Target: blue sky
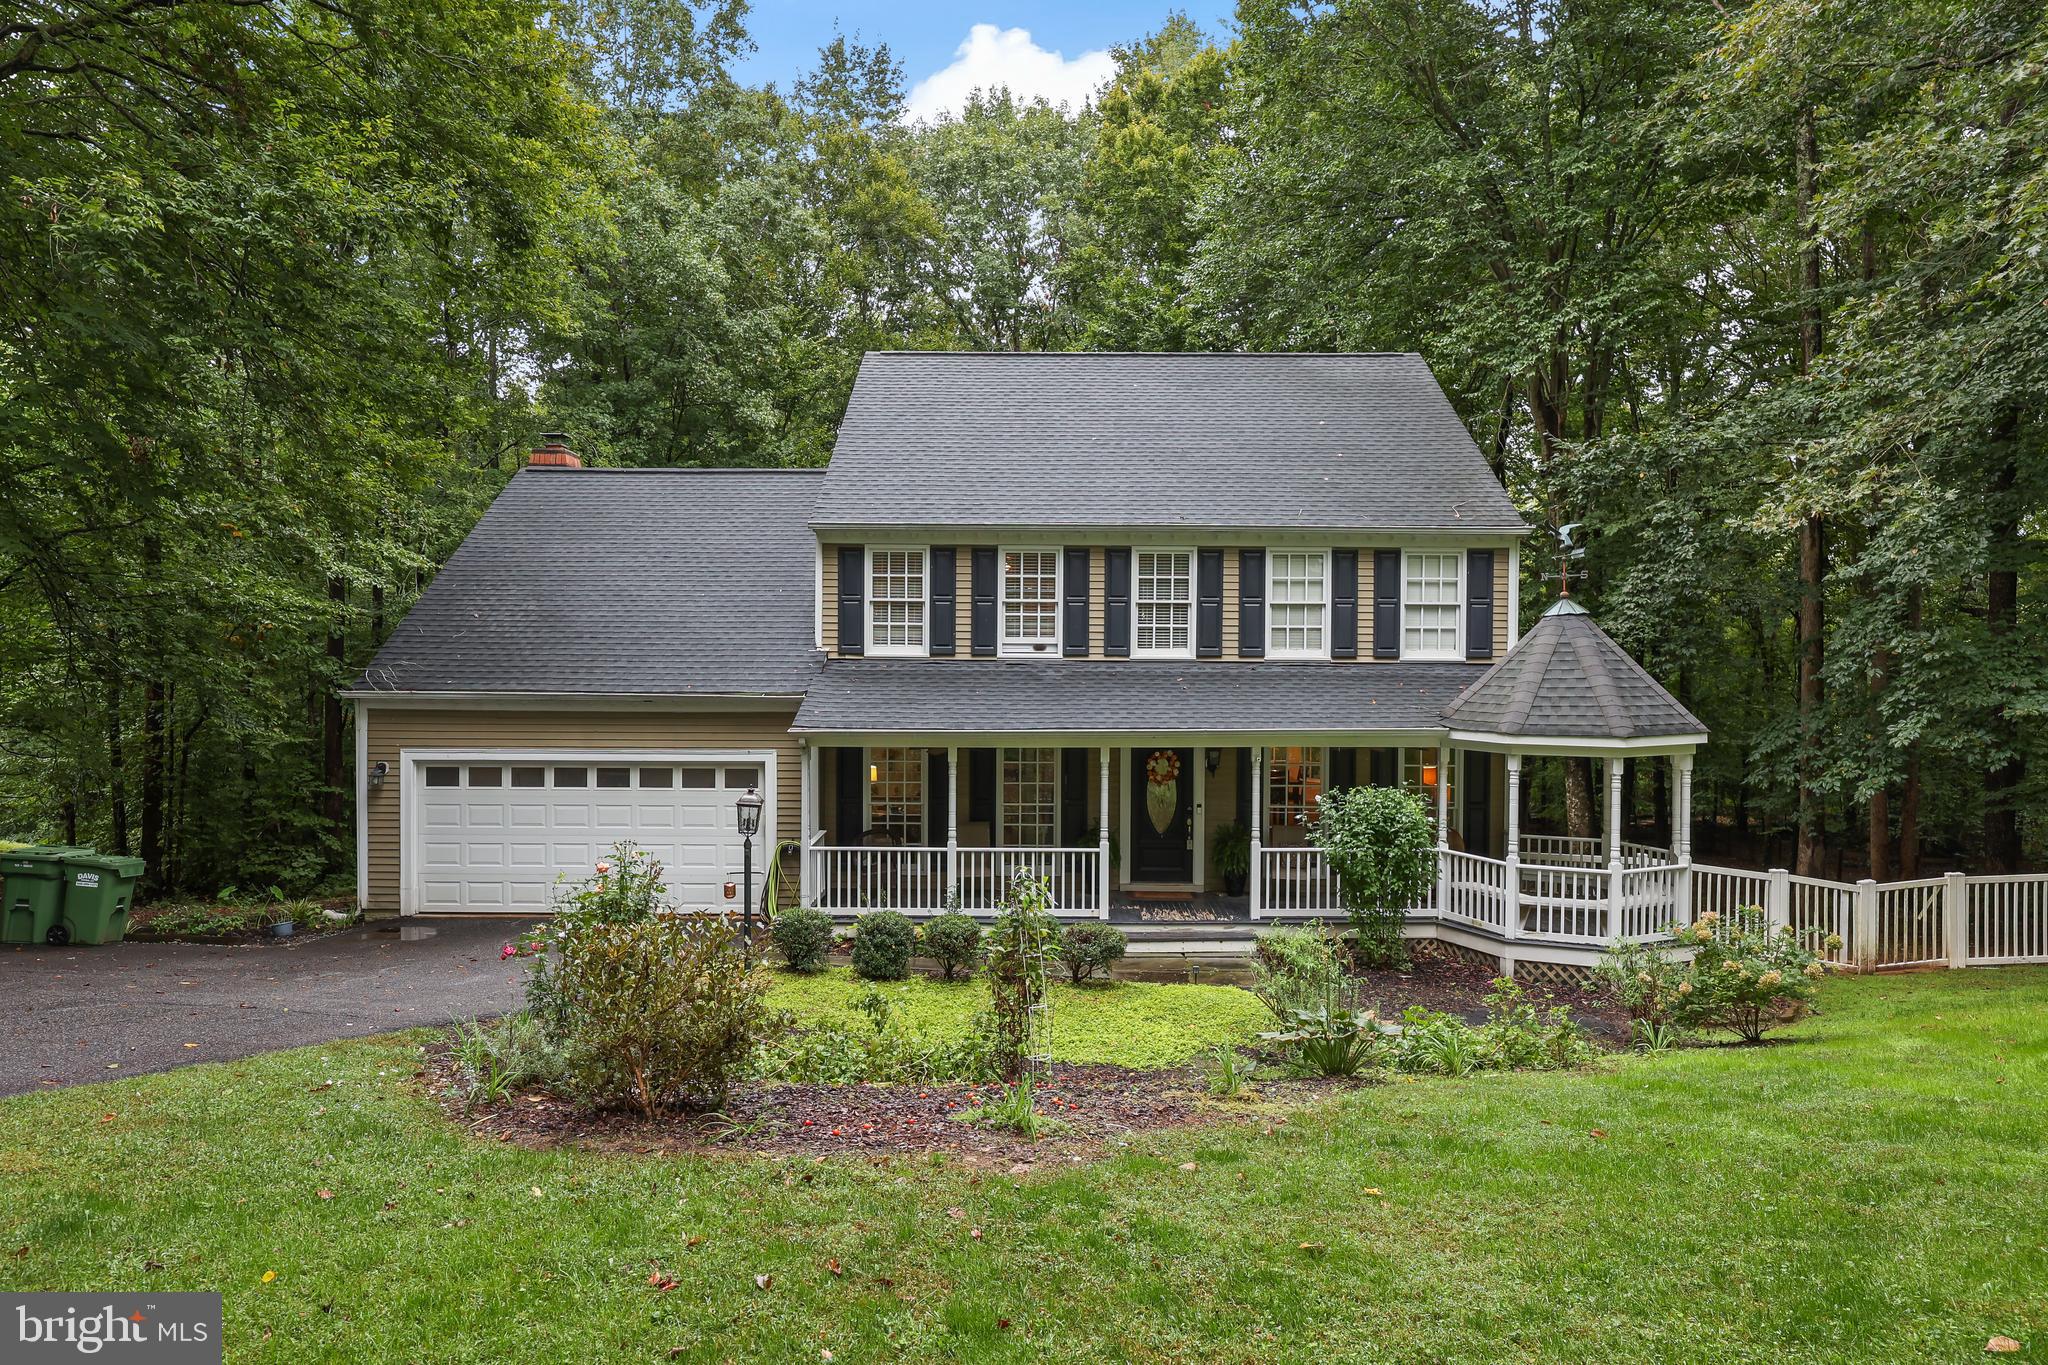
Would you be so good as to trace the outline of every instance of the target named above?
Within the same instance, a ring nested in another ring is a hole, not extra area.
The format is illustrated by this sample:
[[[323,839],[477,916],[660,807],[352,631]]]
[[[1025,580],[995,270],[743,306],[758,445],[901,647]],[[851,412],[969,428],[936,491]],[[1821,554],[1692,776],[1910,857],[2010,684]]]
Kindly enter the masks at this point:
[[[1169,0],[1055,0],[1049,3],[943,3],[937,0],[757,0],[747,22],[758,49],[739,69],[740,78],[753,82],[774,81],[783,87],[814,62],[816,49],[830,40],[835,25],[869,43],[886,42],[903,64],[909,87],[926,86],[913,101],[913,114],[956,106],[967,89],[997,81],[1058,101],[1086,88],[1106,66],[1105,49],[1155,30],[1175,5]],[[1209,2],[1178,5],[1210,32],[1223,34],[1234,4]]]

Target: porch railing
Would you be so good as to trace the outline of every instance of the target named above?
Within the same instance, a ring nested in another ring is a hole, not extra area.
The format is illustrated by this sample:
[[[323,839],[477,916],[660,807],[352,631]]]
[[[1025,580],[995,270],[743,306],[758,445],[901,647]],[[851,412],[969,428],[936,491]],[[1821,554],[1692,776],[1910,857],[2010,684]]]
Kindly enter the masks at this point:
[[[1521,862],[1568,866],[1605,867],[1609,864],[1604,840],[1598,837],[1538,834],[1524,834],[1520,836],[1519,853]],[[1676,861],[1670,849],[1648,844],[1624,840],[1620,846],[1622,866],[1632,868],[1672,865]]]
[[[1107,912],[1102,902],[1100,848],[977,848],[830,846],[819,842],[808,848],[810,901],[817,908],[840,911],[892,908],[912,915],[936,915],[954,907],[971,914],[997,913],[1018,873],[1028,871],[1046,879],[1056,915],[1097,917]]]

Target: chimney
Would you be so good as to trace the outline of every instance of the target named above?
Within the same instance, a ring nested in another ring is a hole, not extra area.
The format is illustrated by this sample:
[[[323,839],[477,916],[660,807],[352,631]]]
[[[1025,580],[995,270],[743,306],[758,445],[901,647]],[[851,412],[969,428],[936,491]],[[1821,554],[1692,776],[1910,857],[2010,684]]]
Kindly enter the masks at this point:
[[[532,452],[528,462],[530,466],[551,466],[573,468],[581,468],[581,459],[567,447],[565,433],[546,433],[541,436],[541,445]]]

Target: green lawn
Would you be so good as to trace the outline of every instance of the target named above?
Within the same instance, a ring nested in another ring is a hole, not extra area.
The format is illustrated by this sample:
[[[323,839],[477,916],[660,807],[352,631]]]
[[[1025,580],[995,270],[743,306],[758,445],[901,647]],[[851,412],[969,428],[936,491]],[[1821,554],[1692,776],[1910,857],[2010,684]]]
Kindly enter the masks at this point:
[[[1391,1083],[1323,1105],[1268,1134],[1257,1122],[1142,1138],[1100,1162],[1024,1175],[919,1162],[594,1157],[475,1142],[450,1129],[412,1087],[418,1035],[365,1040],[0,1102],[0,1278],[6,1288],[222,1288],[231,1360],[459,1360],[726,1359],[1218,1360],[1969,1361],[1995,1332],[2026,1342],[2025,1360],[2048,1355],[2048,971],[2024,970],[1838,980],[1787,1045],[1613,1060],[1590,1072]],[[681,1283],[666,1295],[647,1286],[653,1261]]]

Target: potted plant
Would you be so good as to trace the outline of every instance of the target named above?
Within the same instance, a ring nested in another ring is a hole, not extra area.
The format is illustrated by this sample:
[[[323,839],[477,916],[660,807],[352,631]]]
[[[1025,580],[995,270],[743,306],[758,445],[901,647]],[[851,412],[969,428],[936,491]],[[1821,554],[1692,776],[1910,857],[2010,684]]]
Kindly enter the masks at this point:
[[[1250,869],[1251,841],[1249,831],[1243,826],[1234,822],[1221,825],[1212,836],[1211,858],[1216,869],[1223,879],[1226,893],[1232,896],[1245,895]]]

